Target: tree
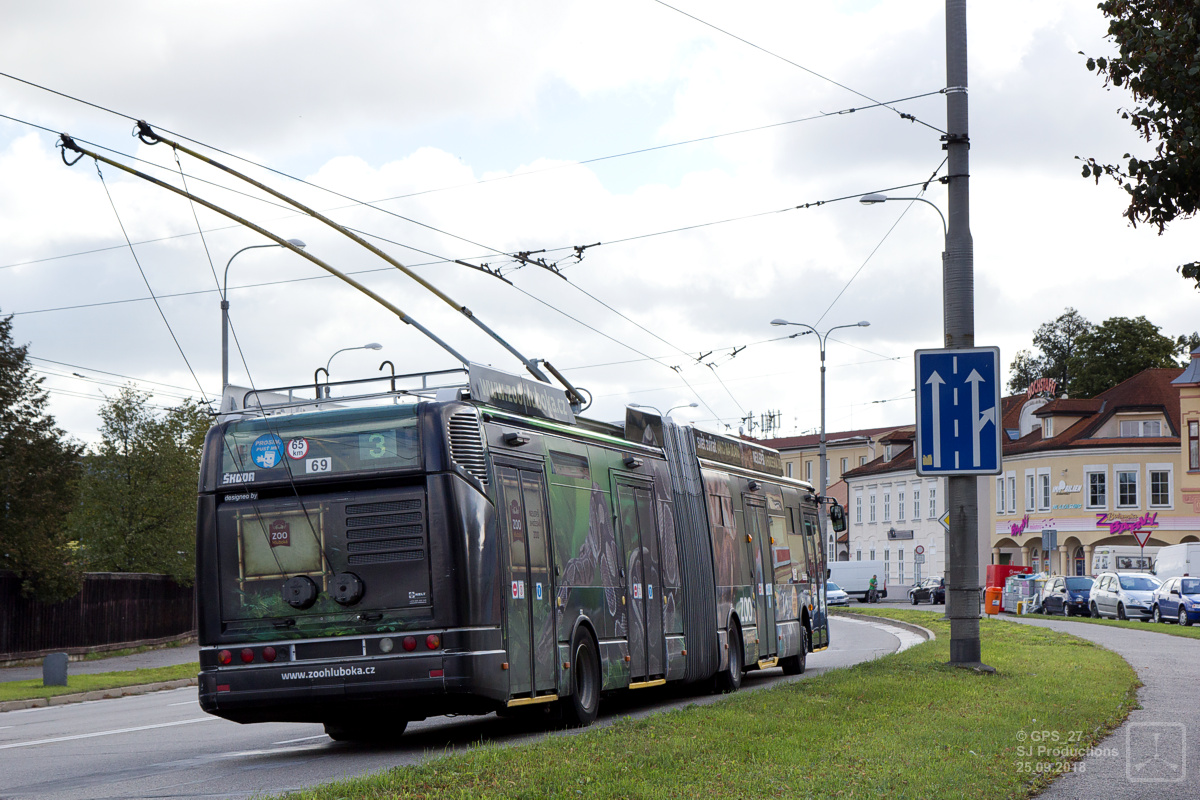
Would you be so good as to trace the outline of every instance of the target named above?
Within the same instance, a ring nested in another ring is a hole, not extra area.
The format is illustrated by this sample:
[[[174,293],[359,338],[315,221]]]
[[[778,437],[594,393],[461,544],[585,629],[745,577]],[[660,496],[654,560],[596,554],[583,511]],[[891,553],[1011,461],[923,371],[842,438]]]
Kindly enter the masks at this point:
[[[101,409],[101,441],[86,457],[80,487],[80,503],[70,523],[81,544],[87,569],[96,571],[165,573],[186,586],[193,578],[197,478],[201,451],[210,420],[203,407],[191,399],[159,416],[148,406],[148,394],[126,386]]]
[[[1092,329],[1093,325],[1073,308],[1069,307],[1057,318],[1038,327],[1033,337],[1033,345],[1041,354],[1035,355],[1026,350],[1019,351],[1010,366],[1009,391],[1014,394],[1022,392],[1037,378],[1050,378],[1055,380],[1061,390],[1067,390],[1073,375],[1071,360],[1076,352],[1079,337]]]
[[[12,337],[12,317],[0,318],[0,569],[12,570],[20,576],[23,593],[47,600],[64,599],[79,591],[80,570],[64,523],[74,501],[74,481],[78,473],[79,445],[68,440],[47,411],[48,395],[29,363],[26,346],[15,346]]]
[[[1157,227],[1160,235],[1172,220],[1192,217],[1200,207],[1200,3],[1181,0],[1106,0],[1097,6],[1110,21],[1107,35],[1119,48],[1118,58],[1088,58],[1085,66],[1103,76],[1105,86],[1128,88],[1135,104],[1119,111],[1146,141],[1154,144],[1154,156],[1148,160],[1125,153],[1125,164],[1100,164],[1093,157],[1084,161],[1083,175],[1097,180],[1105,174],[1117,181],[1131,197],[1124,215],[1131,223],[1146,222]],[[1176,267],[1184,277],[1194,280],[1200,289],[1200,260]]]
[[[1142,316],[1136,318],[1114,317],[1080,336],[1077,351],[1071,358],[1073,377],[1068,390],[1073,397],[1092,397],[1149,368],[1170,368],[1179,366],[1175,357],[1179,349],[1177,341],[1159,333],[1159,328]]]
[[[1045,376],[1045,359],[1036,356],[1028,350],[1022,349],[1016,355],[1010,365],[1010,376],[1007,388],[1010,394],[1019,394],[1025,392],[1027,387],[1039,378]]]

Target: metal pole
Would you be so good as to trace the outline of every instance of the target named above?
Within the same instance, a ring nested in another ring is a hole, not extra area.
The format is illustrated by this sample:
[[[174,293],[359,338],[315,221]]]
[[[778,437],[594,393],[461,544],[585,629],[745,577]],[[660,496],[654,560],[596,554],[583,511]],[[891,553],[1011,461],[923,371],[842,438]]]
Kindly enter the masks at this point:
[[[825,498],[827,487],[826,415],[826,384],[825,379],[826,373],[825,358],[826,342],[831,331],[827,331],[824,338],[817,333],[820,347],[820,412],[819,467],[820,497]],[[821,502],[818,507],[819,521],[819,529],[823,539],[826,534],[826,519],[825,503]]]
[[[268,247],[279,247],[279,244],[268,244],[248,246],[236,251],[230,258],[225,269],[221,295],[222,325],[222,393],[229,384],[228,375],[228,314],[229,306],[227,290],[228,272],[233,260],[241,253],[247,250]],[[302,247],[305,246],[297,240],[290,240],[294,245]]]
[[[974,348],[973,245],[969,224],[969,159],[967,70],[966,0],[946,0],[947,104],[947,133],[945,137],[948,163],[948,225],[944,258],[944,342],[947,349]],[[947,601],[946,615],[950,622],[950,663],[964,666],[981,664],[978,496],[976,476],[950,476],[947,480],[947,506],[950,526]]]

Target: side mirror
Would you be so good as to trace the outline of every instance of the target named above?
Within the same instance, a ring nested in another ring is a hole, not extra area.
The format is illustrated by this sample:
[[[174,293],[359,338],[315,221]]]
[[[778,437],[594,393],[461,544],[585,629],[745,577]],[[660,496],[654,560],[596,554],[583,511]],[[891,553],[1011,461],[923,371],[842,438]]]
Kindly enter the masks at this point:
[[[835,501],[830,508],[828,514],[833,530],[838,533],[845,532],[847,528],[846,516],[843,508]]]

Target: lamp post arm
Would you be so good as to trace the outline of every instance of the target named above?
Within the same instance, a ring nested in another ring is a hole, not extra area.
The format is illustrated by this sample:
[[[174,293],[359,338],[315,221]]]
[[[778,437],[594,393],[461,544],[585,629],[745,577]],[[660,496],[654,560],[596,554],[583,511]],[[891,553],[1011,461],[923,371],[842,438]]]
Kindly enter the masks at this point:
[[[227,285],[229,269],[233,260],[241,253],[251,249],[274,247],[280,247],[277,243],[254,245],[245,247],[235,252],[228,261],[224,273],[224,277],[222,285],[222,300],[227,300]]]

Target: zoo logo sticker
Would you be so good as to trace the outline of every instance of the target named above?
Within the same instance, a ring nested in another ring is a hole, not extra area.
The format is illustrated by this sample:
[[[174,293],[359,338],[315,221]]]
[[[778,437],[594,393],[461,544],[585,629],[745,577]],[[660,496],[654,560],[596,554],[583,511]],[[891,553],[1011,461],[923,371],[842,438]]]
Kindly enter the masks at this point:
[[[251,458],[256,465],[263,469],[269,469],[274,467],[282,461],[283,451],[283,442],[279,436],[272,434],[264,434],[256,439],[251,446]]]

